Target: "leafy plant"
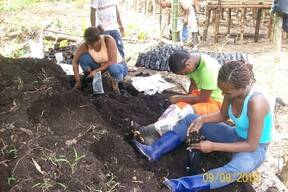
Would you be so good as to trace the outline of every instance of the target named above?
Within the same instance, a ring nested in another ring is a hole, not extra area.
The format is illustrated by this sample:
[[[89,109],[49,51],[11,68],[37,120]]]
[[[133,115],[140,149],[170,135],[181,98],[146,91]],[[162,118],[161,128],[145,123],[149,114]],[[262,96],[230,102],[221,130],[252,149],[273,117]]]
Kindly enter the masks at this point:
[[[12,176],[8,177],[7,181],[8,185],[11,185],[16,182],[16,178],[17,177]]]
[[[17,89],[20,89],[24,87],[23,82],[23,81],[20,76],[17,76],[15,82],[17,85]]]
[[[57,185],[61,186],[65,191],[67,188],[65,184],[58,182],[57,181]]]
[[[17,157],[18,152],[17,148],[13,145],[12,144],[10,151],[9,149],[7,153],[11,159],[16,159]]]
[[[31,187],[34,188],[36,187],[39,188],[43,191],[45,191],[43,192],[47,191],[52,187],[54,186],[51,184],[49,179],[43,179],[43,182],[36,183],[36,184]]]
[[[61,43],[60,44],[59,47],[62,48],[67,47],[69,44],[68,40],[63,40],[59,42]]]
[[[147,39],[148,34],[147,33],[147,32],[142,31],[138,33],[138,39],[144,41],[146,39]]]
[[[76,170],[77,165],[82,158],[85,158],[85,155],[82,155],[78,154],[78,153],[75,148],[73,148],[74,152],[74,159],[71,161],[70,161],[65,157],[67,156],[62,155],[58,157],[60,158],[56,158],[53,160],[57,163],[65,163],[69,165],[71,169],[72,174],[74,174]]]
[[[107,174],[106,175],[106,176],[108,180],[106,184],[109,189],[109,192],[117,191],[116,190],[116,188],[119,184],[119,182],[117,182],[117,178],[113,173],[109,173]]]
[[[43,38],[44,50],[46,51],[50,50],[49,49],[54,47],[55,42],[53,41],[48,40],[44,39]]]

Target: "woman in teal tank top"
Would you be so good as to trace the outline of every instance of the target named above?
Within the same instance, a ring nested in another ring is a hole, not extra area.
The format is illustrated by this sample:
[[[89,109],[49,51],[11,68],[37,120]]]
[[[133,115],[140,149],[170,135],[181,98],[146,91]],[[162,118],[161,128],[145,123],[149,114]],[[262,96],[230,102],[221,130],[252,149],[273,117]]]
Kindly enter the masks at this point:
[[[272,110],[266,97],[260,92],[254,90],[252,86],[255,81],[251,65],[236,61],[231,61],[221,66],[218,75],[218,86],[221,90],[224,98],[221,110],[218,112],[200,116],[195,114],[190,114],[176,124],[172,131],[169,131],[163,135],[151,145],[145,145],[137,143],[137,149],[150,160],[157,160],[163,155],[174,149],[186,140],[188,135],[197,130],[208,139],[192,146],[193,150],[199,150],[205,153],[209,153],[215,151],[232,152],[232,160],[227,164],[222,167],[214,169],[202,174],[198,175],[184,177],[177,179],[168,179],[163,183],[174,192],[195,192],[204,189],[213,189],[225,186],[235,181],[243,182],[252,181],[252,179],[260,179],[258,174],[252,173],[264,161],[266,152],[268,145],[271,140],[271,133],[273,125],[273,121]],[[231,118],[236,126],[232,126],[222,123]]]
[[[260,179],[260,175],[252,172],[261,165],[265,158],[265,154],[269,143],[271,140],[271,135],[273,124],[273,119],[272,110],[267,99],[264,94],[253,89],[252,85],[255,81],[251,65],[237,61],[233,61],[225,64],[220,68],[218,76],[218,85],[222,92],[224,99],[222,107],[220,112],[210,114],[201,116],[189,115],[182,121],[178,123],[175,133],[179,135],[181,141],[185,140],[189,134],[197,130],[208,139],[198,144],[193,144],[192,148],[207,153],[218,151],[229,152],[233,153],[231,161],[222,167],[211,170],[203,174],[167,180],[164,182],[173,192],[196,191],[203,189],[213,189],[225,186],[235,181],[242,182]],[[230,118],[234,123],[235,127],[222,123]]]

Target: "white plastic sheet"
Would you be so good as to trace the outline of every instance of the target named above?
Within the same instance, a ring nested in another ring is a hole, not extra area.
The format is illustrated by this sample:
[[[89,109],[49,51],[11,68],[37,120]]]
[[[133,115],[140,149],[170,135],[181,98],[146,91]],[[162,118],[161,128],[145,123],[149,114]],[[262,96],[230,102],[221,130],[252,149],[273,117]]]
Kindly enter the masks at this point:
[[[67,75],[74,75],[73,68],[73,66],[71,64],[57,63]],[[83,74],[83,72],[81,67],[79,67],[79,72],[82,76]]]
[[[157,93],[162,93],[164,90],[175,87],[173,84],[169,83],[162,78],[160,74],[156,74],[151,76],[145,77],[136,77],[132,78],[132,85],[140,92],[144,92],[144,94],[151,95],[153,95]]]

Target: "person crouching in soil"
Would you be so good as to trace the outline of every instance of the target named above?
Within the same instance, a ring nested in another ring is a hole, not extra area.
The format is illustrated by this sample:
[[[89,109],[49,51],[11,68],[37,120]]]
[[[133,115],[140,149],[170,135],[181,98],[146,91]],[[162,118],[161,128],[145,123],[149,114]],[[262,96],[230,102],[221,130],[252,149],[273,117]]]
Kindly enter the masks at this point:
[[[72,62],[74,74],[75,82],[75,88],[81,89],[81,84],[79,72],[79,62],[85,76],[93,78],[95,74],[99,71],[102,73],[108,71],[111,76],[118,81],[122,80],[127,75],[128,71],[127,65],[122,57],[119,52],[117,48],[115,40],[109,35],[102,35],[103,31],[103,27],[100,26],[96,27],[90,27],[85,30],[84,34],[84,38],[85,42],[78,48],[75,54]]]
[[[184,51],[174,52],[169,58],[168,63],[171,71],[177,74],[186,75],[190,80],[189,95],[177,95],[170,97],[170,102],[172,103],[155,123],[141,128],[139,129],[140,137],[140,141],[146,144],[152,144],[157,138],[173,128],[180,119],[184,118],[187,114],[194,113],[201,115],[220,111],[223,98],[220,90],[217,85],[217,78],[220,66],[217,60],[204,53],[188,53]]]
[[[224,97],[223,103],[220,112],[203,115],[189,114],[175,126],[175,128],[165,134],[151,145],[146,145],[135,143],[137,148],[140,152],[151,160],[157,160],[163,155],[174,149],[186,140],[188,135],[195,131],[198,131],[208,139],[197,144],[193,144],[192,148],[207,153],[215,151],[220,151],[233,153],[231,161],[222,167],[210,170],[206,173],[198,175],[182,177],[177,179],[167,179],[163,182],[172,192],[189,191],[197,191],[203,189],[215,189],[229,184],[246,175],[248,177],[258,167],[263,163],[268,146],[271,141],[271,135],[273,124],[273,114],[272,109],[266,97],[263,93],[252,86],[255,81],[251,65],[236,61],[232,61],[225,64],[220,68],[218,76],[218,85],[221,90]],[[224,123],[229,117],[234,122],[236,126],[230,126]],[[226,179],[222,179],[221,175],[225,175]]]

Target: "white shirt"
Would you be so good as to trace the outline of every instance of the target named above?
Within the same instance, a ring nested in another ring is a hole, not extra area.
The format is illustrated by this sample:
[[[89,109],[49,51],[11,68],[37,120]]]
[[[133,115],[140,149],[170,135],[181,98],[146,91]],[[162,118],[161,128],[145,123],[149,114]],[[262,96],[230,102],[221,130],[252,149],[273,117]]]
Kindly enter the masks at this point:
[[[96,19],[95,26],[102,25],[105,31],[108,30],[118,30],[117,14],[116,12],[117,0],[91,0],[91,7],[95,9],[96,9]]]

